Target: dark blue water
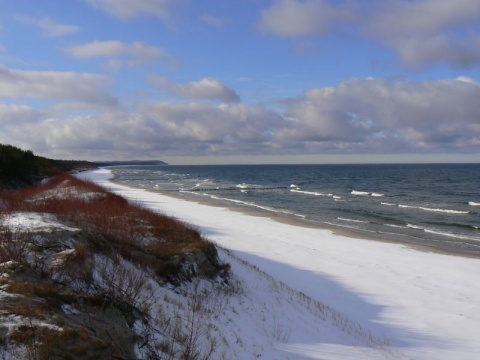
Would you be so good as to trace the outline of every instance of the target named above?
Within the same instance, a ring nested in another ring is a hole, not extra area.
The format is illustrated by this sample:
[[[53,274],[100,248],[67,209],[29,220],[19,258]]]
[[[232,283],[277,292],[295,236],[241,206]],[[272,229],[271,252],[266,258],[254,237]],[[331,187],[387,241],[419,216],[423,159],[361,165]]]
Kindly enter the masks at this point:
[[[213,198],[231,205],[258,209],[300,219],[307,222],[344,228],[401,241],[419,243],[469,253],[480,253],[480,164],[444,164],[410,165],[268,165],[194,166],[132,166],[111,168],[118,182],[153,190],[181,192],[186,195]]]

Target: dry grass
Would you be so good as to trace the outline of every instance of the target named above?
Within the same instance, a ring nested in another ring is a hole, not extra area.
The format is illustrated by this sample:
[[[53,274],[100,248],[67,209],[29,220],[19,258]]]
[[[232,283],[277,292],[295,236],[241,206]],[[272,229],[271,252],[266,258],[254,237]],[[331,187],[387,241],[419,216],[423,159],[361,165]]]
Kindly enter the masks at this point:
[[[84,326],[65,327],[59,331],[48,327],[36,325],[32,323],[23,325],[17,328],[13,333],[11,338],[15,344],[23,344],[26,348],[26,354],[28,359],[43,360],[54,359],[76,359],[80,358],[97,359],[105,359],[116,358],[109,355],[109,350],[110,344],[92,336]]]
[[[82,180],[70,175],[63,174],[55,177],[46,183],[36,187],[0,194],[0,198],[3,202],[5,212],[22,211],[29,211],[50,213],[79,227],[99,233],[111,243],[117,243],[123,247],[128,246],[128,253],[132,248],[142,252],[146,251],[157,257],[170,257],[176,255],[195,251],[211,244],[203,239],[198,231],[173,218],[152,212],[121,197],[107,191],[94,183]],[[80,194],[97,194],[102,196],[61,196],[68,191]],[[52,196],[52,192],[56,192],[59,196]]]
[[[214,277],[227,269],[219,264],[213,244],[203,239],[197,230],[173,218],[155,213],[112,193],[93,183],[65,174],[54,177],[42,185],[22,190],[0,193],[0,216],[18,212],[32,212],[52,214],[63,223],[82,230],[71,234],[73,238],[52,236],[53,247],[36,246],[32,234],[12,232],[10,228],[0,226],[0,264],[12,260],[17,268],[1,281],[2,286],[16,302],[0,304],[0,311],[17,315],[30,320],[16,328],[9,340],[26,348],[31,359],[70,358],[111,358],[112,353],[118,354],[118,358],[129,358],[136,335],[127,327],[148,304],[141,294],[148,293],[150,278],[161,282],[182,282],[177,277],[189,280],[195,261],[213,262],[204,266],[202,275]],[[191,302],[192,311],[166,334],[172,337],[172,359],[179,355],[185,359],[198,358],[197,351],[201,347],[201,358],[209,359],[216,346],[215,340],[205,340],[204,325],[208,317],[206,312],[199,312],[204,301],[197,287]],[[63,268],[52,268],[49,261],[60,252],[74,247],[74,256],[66,258]],[[82,315],[64,314],[65,304],[77,309]],[[183,268],[183,260],[189,264],[187,272],[179,275]],[[95,284],[92,268],[102,281]],[[45,262],[44,266],[36,267],[35,259]],[[41,326],[39,321],[56,325]],[[60,242],[68,239],[73,241],[66,245]],[[210,345],[203,349],[203,340]],[[194,258],[201,249],[201,256]],[[168,358],[162,355],[153,358]]]

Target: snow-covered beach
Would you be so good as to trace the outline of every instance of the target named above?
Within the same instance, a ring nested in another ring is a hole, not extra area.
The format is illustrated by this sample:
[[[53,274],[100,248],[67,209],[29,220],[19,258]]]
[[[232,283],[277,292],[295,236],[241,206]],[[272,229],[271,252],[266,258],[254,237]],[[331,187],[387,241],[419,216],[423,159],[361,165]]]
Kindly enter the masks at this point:
[[[116,184],[110,181],[111,173],[103,169],[81,175],[129,199],[198,227],[203,235],[231,253],[221,251],[220,255],[232,264],[233,273],[250,286],[251,312],[239,312],[236,325],[245,343],[262,348],[262,358],[363,359],[399,358],[412,359],[477,359],[480,353],[480,283],[476,278],[480,270],[480,259],[417,250],[410,246],[348,237],[322,229],[297,226],[279,222],[269,218],[248,215],[220,207],[210,206]],[[309,318],[310,307],[292,301],[292,291],[335,310],[340,320],[315,325],[315,317]],[[275,282],[289,291],[276,291],[273,299],[271,285],[254,278],[255,272],[241,266],[243,260],[272,277]],[[263,323],[275,333],[266,345],[267,338],[260,335],[266,332]],[[266,316],[262,319],[262,305]],[[295,307],[296,313],[288,312]],[[356,325],[359,330],[351,331]],[[280,298],[289,295],[290,299]]]

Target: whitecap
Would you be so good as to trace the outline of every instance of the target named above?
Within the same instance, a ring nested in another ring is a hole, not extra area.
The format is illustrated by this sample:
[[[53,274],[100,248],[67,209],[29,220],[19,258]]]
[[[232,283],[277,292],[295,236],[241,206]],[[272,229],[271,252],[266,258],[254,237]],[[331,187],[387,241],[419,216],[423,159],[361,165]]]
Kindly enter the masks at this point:
[[[384,202],[381,202],[381,205],[390,206],[398,206],[396,204]]]
[[[330,194],[326,194],[317,192],[305,191],[293,189],[290,190],[290,191],[295,193],[299,193],[307,195],[320,196],[333,196]]]
[[[352,195],[361,196],[368,196],[371,194],[368,192],[360,191],[352,190],[351,193]]]
[[[360,220],[352,219],[337,217],[338,220],[347,221],[347,222],[364,223],[369,223],[368,221],[364,221]]]
[[[200,195],[206,196],[211,198],[211,199],[230,202],[240,205],[257,208],[263,210],[270,212],[276,213],[280,213],[290,215],[304,219],[306,219],[305,215],[295,213],[291,211],[274,208],[266,206],[262,206],[254,203],[240,200],[233,199],[221,197],[214,195],[206,193],[201,193]],[[183,192],[192,194],[199,195],[199,193],[197,192],[181,191]]]
[[[237,188],[242,189],[262,189],[262,187],[263,186],[250,184],[244,183],[234,186]]]
[[[449,209],[429,208],[417,206],[407,205],[399,204],[398,206],[401,208],[419,209],[421,210],[433,212],[437,212],[453,214],[457,214],[461,215],[466,214],[470,214],[470,212],[468,211],[453,210]]]
[[[471,201],[467,203],[471,206],[480,206],[480,203],[475,202]]]
[[[469,240],[475,240],[477,241],[478,239],[474,237],[464,236],[462,235],[445,232],[437,231],[438,230],[425,229],[424,231],[427,233],[449,237],[460,239]]]
[[[366,196],[379,197],[383,197],[386,195],[384,194],[371,192],[367,192],[363,191],[352,190],[351,193],[352,195],[359,196]]]
[[[386,226],[396,228],[402,228],[404,229],[408,227],[404,226],[396,225],[392,224],[383,224]]]

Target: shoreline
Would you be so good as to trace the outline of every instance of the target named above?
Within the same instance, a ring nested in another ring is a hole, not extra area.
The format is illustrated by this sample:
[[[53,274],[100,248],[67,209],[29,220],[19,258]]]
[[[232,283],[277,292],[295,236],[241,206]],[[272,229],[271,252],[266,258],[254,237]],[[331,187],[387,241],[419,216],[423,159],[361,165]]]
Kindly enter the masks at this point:
[[[349,238],[401,245],[423,252],[477,259],[480,259],[480,253],[474,253],[450,248],[444,244],[431,244],[430,240],[423,240],[430,243],[420,243],[419,241],[402,239],[389,238],[387,234],[376,234],[332,225],[324,224],[303,220],[266,210],[249,208],[245,206],[233,204],[225,200],[215,199],[208,196],[196,195],[188,193],[183,193],[179,191],[163,191],[152,189],[137,187],[117,181],[114,174],[111,173],[112,177],[106,181],[134,189],[138,189],[185,201],[213,207],[223,208],[235,212],[250,216],[268,218],[279,223],[306,228],[329,231],[335,235]]]
[[[336,231],[319,226],[305,226],[304,222],[270,214],[256,210],[248,212],[244,208],[227,206],[222,202],[201,201],[172,193],[167,194],[112,182],[109,170],[101,170],[85,177],[128,200],[196,227],[204,237],[217,246],[234,254],[247,268],[236,267],[232,278],[250,289],[241,295],[243,300],[233,304],[238,319],[238,306],[245,299],[251,299],[262,308],[253,317],[261,319],[260,330],[265,330],[265,306],[274,310],[270,318],[283,320],[278,324],[291,324],[290,311],[284,313],[276,301],[267,306],[259,296],[267,290],[277,296],[279,292],[289,288],[315,303],[321,304],[357,324],[374,338],[388,340],[388,346],[399,356],[387,356],[393,359],[420,359],[424,360],[477,359],[480,348],[478,343],[480,312],[480,283],[474,280],[480,269],[479,258],[471,258],[405,244],[356,234]],[[319,331],[310,337],[304,333],[306,323],[302,322],[292,333],[292,338],[283,346],[297,353],[306,346],[318,358],[332,358],[332,342],[325,339],[331,331],[319,336]],[[336,359],[349,358],[367,348],[355,339],[343,347],[335,346]],[[258,283],[257,274],[267,274],[274,282],[274,286]],[[221,261],[231,262],[224,252],[220,251]],[[243,277],[248,267],[256,276]],[[250,307],[240,316],[248,316],[252,311]],[[366,356],[360,358],[385,359],[383,355],[378,357]],[[291,296],[287,295],[287,302],[291,303]]]

